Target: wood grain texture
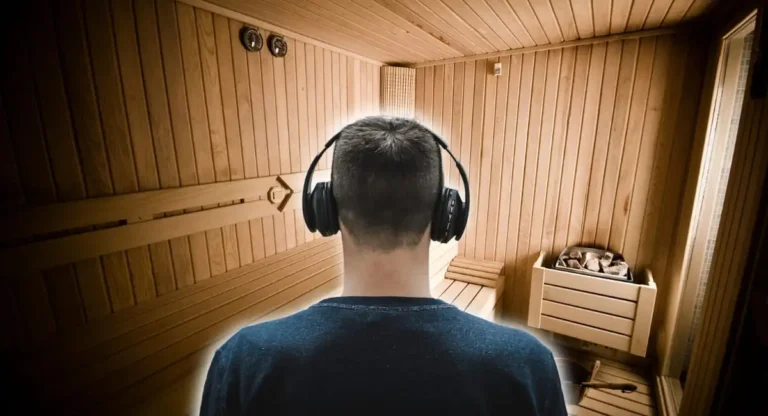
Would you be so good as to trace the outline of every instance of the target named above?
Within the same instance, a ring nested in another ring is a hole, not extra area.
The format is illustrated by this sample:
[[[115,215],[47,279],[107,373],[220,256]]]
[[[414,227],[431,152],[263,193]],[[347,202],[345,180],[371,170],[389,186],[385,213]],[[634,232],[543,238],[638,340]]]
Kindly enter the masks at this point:
[[[458,0],[426,1],[380,0],[336,0],[332,2],[292,0],[288,2],[236,0],[181,0],[215,11],[221,7],[253,17],[255,26],[280,26],[317,41],[321,41],[357,54],[386,63],[414,63],[570,41],[617,33],[677,25],[697,17],[710,8],[714,0],[668,0],[509,0],[465,1]]]
[[[265,49],[260,53],[247,53],[239,42],[239,30],[244,24],[237,13],[218,14],[186,3],[165,0],[54,1],[42,0],[19,15],[19,22],[9,29],[19,41],[2,50],[6,60],[16,62],[2,86],[0,137],[3,151],[2,203],[19,205],[19,216],[28,216],[33,204],[75,201],[93,203],[95,197],[190,186],[265,177],[276,174],[303,171],[328,137],[351,117],[374,113],[378,100],[379,63],[348,55],[340,48],[288,37],[290,52],[286,58],[276,59]],[[40,324],[19,325],[33,339],[60,326],[62,330],[96,320],[206,280],[218,274],[315,239],[304,227],[300,211],[244,221],[144,245],[45,271],[20,290],[12,287],[17,310],[37,310],[28,318]],[[66,215],[51,222],[29,222],[1,238],[20,242],[26,234],[40,235],[88,225],[127,220],[132,225],[154,217],[171,220],[181,212],[140,213],[120,203],[126,216],[96,203],[91,211],[72,206],[79,219]],[[414,57],[435,59],[450,48],[433,39],[429,48],[416,48]],[[333,84],[325,80],[337,80],[340,94],[335,109]],[[344,67],[331,65],[331,52],[344,61]],[[200,206],[170,208],[196,214]],[[36,46],[46,38],[50,46],[47,52]],[[395,27],[384,18],[377,18],[376,24]],[[350,1],[356,12],[366,9]],[[383,49],[393,52],[397,48],[391,43]],[[28,306],[34,301],[48,306]],[[336,116],[339,123],[325,123]],[[376,7],[391,16],[385,7]]]
[[[447,65],[464,67],[464,77],[454,80],[462,91],[460,128],[454,118],[434,120],[429,91],[443,90],[443,80],[433,75],[445,71],[446,66],[416,68],[416,117],[428,126],[444,133],[469,174],[473,195],[473,211],[465,237],[460,243],[460,254],[469,258],[503,261],[506,269],[505,313],[516,320],[526,321],[531,266],[541,251],[558,252],[568,245],[595,245],[626,253],[632,267],[650,267],[649,258],[670,250],[673,228],[659,225],[666,220],[657,213],[662,200],[674,207],[681,196],[679,185],[658,186],[655,178],[677,163],[668,156],[671,147],[691,144],[694,106],[679,107],[680,97],[698,93],[695,80],[687,83],[671,81],[679,65],[694,65],[701,58],[681,52],[691,40],[685,35],[667,35],[510,56],[502,60],[502,76],[486,82],[489,59]],[[689,128],[680,127],[681,135],[665,127],[669,110]],[[666,275],[654,268],[654,276],[660,286]],[[636,300],[637,293],[625,295]],[[665,307],[657,301],[657,309]]]

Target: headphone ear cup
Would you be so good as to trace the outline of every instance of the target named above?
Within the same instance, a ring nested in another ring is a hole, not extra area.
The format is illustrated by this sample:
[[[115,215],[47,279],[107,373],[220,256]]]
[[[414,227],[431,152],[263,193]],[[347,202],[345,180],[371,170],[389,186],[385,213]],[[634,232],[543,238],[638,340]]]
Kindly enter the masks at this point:
[[[455,228],[460,213],[463,206],[459,197],[458,191],[450,188],[444,187],[438,199],[433,215],[431,233],[431,239],[436,242],[447,243],[456,235]]]
[[[338,214],[336,208],[335,200],[333,196],[332,187],[330,182],[317,183],[310,196],[314,222],[316,230],[324,236],[330,236],[336,234],[339,230]]]

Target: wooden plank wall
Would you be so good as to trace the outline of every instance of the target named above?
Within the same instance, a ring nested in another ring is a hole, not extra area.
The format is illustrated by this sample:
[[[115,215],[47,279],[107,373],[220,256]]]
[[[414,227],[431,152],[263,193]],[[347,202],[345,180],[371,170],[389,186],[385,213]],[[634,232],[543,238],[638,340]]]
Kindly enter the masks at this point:
[[[543,51],[497,58],[418,68],[416,80],[416,117],[444,137],[469,172],[473,203],[467,232],[460,245],[459,256],[505,262],[507,277],[504,305],[507,316],[523,323],[526,319],[532,265],[541,250],[557,253],[567,246],[580,244],[607,248],[621,252],[636,269],[651,267],[660,287],[660,300],[664,297],[665,271],[688,162],[705,55],[685,33]],[[460,187],[458,172],[451,166],[448,179],[451,186]],[[502,62],[503,76],[493,77],[493,63]]]
[[[379,66],[323,48],[288,38],[289,52],[284,59],[273,58],[267,50],[247,54],[237,38],[243,23],[171,0],[54,1],[36,0],[19,12],[3,40],[3,78],[0,108],[0,200],[4,209],[20,209],[32,205],[305,171],[318,148],[348,121],[378,111]],[[300,212],[292,211],[272,217],[245,222],[86,260],[2,282],[3,308],[13,326],[5,340],[10,344],[43,339],[55,332],[79,326],[316,238],[305,229]],[[329,157],[318,168],[329,167]]]

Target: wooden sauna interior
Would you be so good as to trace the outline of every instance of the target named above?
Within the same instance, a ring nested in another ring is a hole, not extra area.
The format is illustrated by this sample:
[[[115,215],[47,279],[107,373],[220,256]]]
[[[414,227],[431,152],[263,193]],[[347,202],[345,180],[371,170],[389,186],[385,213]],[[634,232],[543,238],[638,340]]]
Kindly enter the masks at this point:
[[[622,253],[633,270],[653,272],[655,304],[645,309],[647,351],[636,355],[545,331],[536,332],[547,342],[602,357],[604,378],[635,381],[642,387],[628,399],[597,391],[571,413],[589,415],[702,415],[722,408],[733,349],[727,335],[744,311],[743,288],[756,272],[749,256],[761,240],[751,237],[765,225],[768,110],[764,99],[745,94],[725,204],[702,313],[706,323],[696,335],[685,393],[668,369],[674,357],[688,236],[709,125],[723,36],[757,9],[759,1],[667,0],[30,0],[5,6],[0,111],[0,237],[3,373],[8,375],[7,399],[61,414],[196,414],[204,375],[215,348],[241,326],[290,314],[342,290],[341,238],[309,233],[303,222],[299,194],[309,162],[336,131],[362,116],[384,114],[414,117],[443,137],[468,171],[473,203],[467,232],[460,242],[430,248],[430,272],[435,296],[498,323],[527,327],[539,254],[556,255],[568,246],[600,247]],[[257,27],[266,45],[260,51],[248,52],[239,41],[243,26]],[[283,36],[289,50],[284,57],[273,57],[266,44],[271,34]],[[462,189],[457,170],[443,157],[446,182]],[[331,164],[326,155],[315,176],[327,178]]]

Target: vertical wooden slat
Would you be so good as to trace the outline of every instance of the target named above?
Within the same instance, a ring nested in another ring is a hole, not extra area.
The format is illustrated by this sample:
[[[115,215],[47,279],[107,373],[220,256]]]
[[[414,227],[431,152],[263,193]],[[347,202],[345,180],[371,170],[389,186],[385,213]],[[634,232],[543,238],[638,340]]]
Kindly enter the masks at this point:
[[[480,158],[479,183],[477,188],[479,192],[475,193],[477,204],[474,232],[475,240],[473,257],[481,259],[485,257],[487,218],[488,212],[491,175],[491,164],[496,137],[494,133],[497,87],[497,77],[485,67],[483,80],[485,92],[485,99],[481,133],[482,137],[480,151]],[[485,61],[488,68],[492,67],[496,59]]]
[[[619,247],[608,247],[611,222],[618,184],[618,180],[624,148],[626,144],[625,139],[629,115],[630,102],[633,95],[639,45],[637,40],[624,40],[615,101],[605,169],[601,184],[602,188],[599,217],[595,239],[595,244],[600,247],[607,248],[618,251]]]
[[[427,67],[425,70],[424,93],[424,101],[423,114],[424,120],[423,122],[428,128],[433,129],[432,111],[434,102],[434,75],[437,67]]]
[[[84,311],[88,321],[111,314],[111,306],[104,280],[102,267],[100,259],[96,258],[75,263],[75,269],[77,277],[78,285],[83,302]]]
[[[318,154],[328,139],[326,121],[328,118],[327,113],[329,110],[326,105],[327,99],[327,87],[326,80],[324,54],[323,49],[316,47],[314,51],[315,59],[314,75],[315,77],[315,91],[316,120],[317,125],[316,130],[317,150]],[[318,162],[318,167],[322,165],[324,167],[324,161]]]
[[[297,78],[298,74],[297,69],[297,49],[296,42],[291,39],[286,39],[288,46],[288,50],[293,52],[286,55],[284,59],[285,75],[286,111],[287,118],[290,162],[290,168],[288,172],[297,172],[301,171],[301,144],[299,128],[298,97]]]
[[[470,138],[471,148],[469,156],[469,165],[470,195],[478,195],[481,167],[481,156],[483,128],[483,118],[485,98],[485,79],[488,72],[486,60],[480,60],[475,63],[474,74],[474,96],[473,100]],[[465,253],[474,257],[476,236],[476,229],[478,209],[470,210],[470,215],[467,226],[465,244]],[[427,79],[429,79],[428,73],[427,71]],[[475,206],[479,206],[476,201]]]
[[[504,145],[502,164],[502,173],[501,192],[499,197],[498,226],[494,248],[495,253],[493,260],[503,262],[506,255],[507,234],[509,225],[509,214],[511,209],[511,187],[512,183],[515,153],[515,138],[518,120],[517,121],[518,108],[520,97],[522,61],[522,56],[510,56],[509,67],[509,76],[508,87],[506,92],[507,100],[504,141]]]
[[[219,86],[221,94],[221,103],[224,122],[224,135],[226,143],[230,175],[229,179],[234,180],[245,178],[244,171],[237,102],[235,86],[230,27],[228,19],[219,15],[214,15],[214,36],[219,78]]]
[[[608,245],[623,253],[624,239],[634,183],[636,176],[636,167],[642,142],[642,131],[644,127],[647,110],[647,105],[650,88],[651,73],[653,66],[656,44],[656,38],[646,38],[640,40],[632,98],[630,105],[626,131],[624,140],[626,143],[621,161],[615,199],[614,209],[612,217]]]
[[[221,228],[224,247],[224,251],[226,270],[228,271],[240,267],[240,261],[238,247],[237,231],[235,225],[227,225]]]
[[[545,231],[544,219],[547,203],[552,203],[548,198],[548,188],[555,180],[549,176],[549,166],[561,163],[552,159],[555,110],[557,110],[557,100],[559,91],[569,89],[570,77],[561,85],[561,77],[564,59],[568,60],[567,70],[570,70],[575,50],[571,48],[565,50],[554,50],[549,52],[547,62],[546,82],[542,104],[543,106],[539,134],[540,138],[534,191],[533,212],[531,219],[531,229],[527,252],[527,261],[532,261],[536,259],[541,248],[542,237]],[[530,267],[526,265],[526,280],[530,281]],[[526,306],[525,311],[529,310]]]
[[[549,52],[537,52],[535,56],[534,71],[529,118],[529,126],[525,156],[525,165],[523,177],[522,197],[518,227],[515,261],[515,277],[516,281],[514,305],[517,309],[518,316],[524,318],[528,308],[529,282],[529,270],[534,261],[529,259],[528,247],[531,236],[536,183],[535,182],[538,158],[540,139],[539,135],[546,83],[547,67],[549,56]]]
[[[195,283],[209,278],[211,275],[211,271],[208,256],[208,251],[206,235],[203,231],[189,236],[189,240],[191,256]],[[180,282],[179,285],[184,284]]]
[[[56,321],[56,326],[58,331],[63,331],[83,325],[86,320],[74,270],[72,264],[55,268],[44,272],[44,277],[47,291],[49,295],[51,307]]]
[[[510,57],[502,57],[500,61],[502,68],[502,75],[498,78],[496,95],[496,102],[492,104],[495,108],[493,135],[493,143],[491,163],[487,217],[487,225],[485,235],[480,234],[477,238],[485,240],[483,253],[481,258],[491,260],[495,259],[495,246],[497,235],[499,215],[499,201],[501,197],[502,176],[504,154],[505,134],[507,118],[507,109],[510,75]]]
[[[194,9],[184,3],[176,3],[178,26],[183,62],[184,77],[194,151],[197,175],[200,183],[210,183],[215,181],[214,169],[207,112],[204,87],[198,40],[196,18]]]
[[[169,240],[174,273],[177,287],[180,289],[195,283],[193,265],[188,237],[179,237]]]
[[[306,168],[314,158],[321,148],[319,141],[319,125],[322,112],[322,106],[318,104],[320,97],[321,85],[317,85],[318,78],[322,80],[322,74],[317,72],[316,50],[315,46],[307,43],[305,46],[305,66],[304,73],[306,77],[306,94],[307,122],[306,126],[309,151]]]
[[[277,117],[277,129],[279,141],[280,167],[280,173],[292,173],[291,161],[290,144],[291,140],[289,127],[288,102],[286,86],[286,70],[285,68],[286,60],[278,58],[271,58],[274,70],[274,83]],[[295,114],[291,114],[292,120]]]
[[[573,152],[578,150],[578,145],[570,147],[570,153],[566,152],[568,145],[579,139],[568,141],[569,133],[575,130],[577,138],[582,126],[574,129],[569,129],[569,121],[582,122],[583,97],[590,51],[590,47],[582,47],[563,51],[557,100],[555,106],[552,146],[549,168],[546,200],[543,218],[540,250],[550,252],[557,234],[565,234],[568,225],[561,228],[556,225],[561,216],[565,218],[567,224],[568,212],[561,214],[561,207],[571,206],[563,203],[570,198],[563,198],[562,189],[570,187],[573,182],[567,180],[573,177],[572,170],[565,170],[566,161],[573,160],[574,166],[576,158]],[[563,184],[563,178],[569,183]],[[536,254],[532,249],[531,254]]]
[[[333,66],[333,56],[330,50],[324,48],[323,53],[324,98],[325,100],[324,106],[325,110],[325,141],[329,140],[337,131],[337,126],[335,114],[338,110],[335,105],[334,93],[338,97],[338,91],[335,91],[334,85]],[[322,164],[323,168],[327,168],[331,165],[332,157],[329,151],[324,154]],[[335,67],[338,69],[338,65]]]
[[[173,135],[179,174],[180,185],[185,186],[197,184],[198,180],[190,121],[190,116],[187,104],[187,93],[185,85],[185,79],[179,35],[179,27],[176,14],[176,3],[162,0],[156,3],[157,20],[161,44],[161,49]]]
[[[74,125],[88,197],[110,195],[113,191],[106,153],[106,150],[97,102],[88,48],[81,4],[77,1],[75,4],[57,5],[54,14],[54,20],[57,24],[57,32],[61,50],[66,52],[61,54],[64,77]],[[11,108],[7,108],[11,120],[17,119],[10,112]],[[19,164],[23,173],[23,164],[19,158]],[[21,61],[12,66],[18,68]]]
[[[572,96],[569,118],[565,133],[563,153],[568,156],[561,161],[556,160],[552,163],[561,165],[560,178],[553,181],[560,183],[560,188],[553,204],[557,208],[554,223],[553,238],[548,241],[552,246],[541,248],[548,250],[553,246],[555,251],[564,246],[567,235],[569,215],[571,208],[573,188],[581,185],[574,182],[582,123],[583,95],[579,94],[584,90],[580,87],[576,95]],[[589,48],[579,48],[579,76],[582,81],[587,61],[584,55],[589,53]]]
[[[297,136],[299,140],[300,164],[298,169],[299,173],[308,169],[312,155],[310,155],[311,147],[309,133],[309,118],[307,106],[307,86],[308,82],[307,77],[307,60],[305,44],[297,41],[295,46],[296,60],[296,80],[297,102],[297,111],[296,116],[298,123],[298,129]]]
[[[45,338],[56,330],[56,324],[49,300],[44,281],[40,273],[23,276],[14,282],[14,296],[18,302],[20,314],[24,322],[25,328],[25,338],[29,338],[33,340],[39,340]]]
[[[162,296],[176,290],[176,286],[174,273],[169,244],[165,242],[149,244],[153,271],[155,278],[155,287],[157,296]]]
[[[129,266],[131,274],[131,279],[136,303],[139,304],[155,298],[157,294],[155,287],[152,266],[148,246],[133,248],[126,251]]]
[[[536,58],[535,54],[524,54],[522,58],[522,66],[518,109],[516,117],[517,121],[515,141],[511,193],[511,206],[509,211],[506,250],[506,265],[507,279],[504,303],[509,306],[516,305],[513,301],[516,290],[515,286],[518,282],[518,272],[515,267],[518,247],[518,236],[520,225],[521,201],[520,197],[523,191],[523,179],[525,164],[528,126],[531,108],[531,102],[534,73],[534,67]]]
[[[163,75],[162,60],[157,27],[156,12],[154,6],[151,2],[139,2],[135,4],[136,10],[136,21],[139,43],[139,47],[144,80],[146,89],[146,97],[150,118],[150,123],[157,162],[160,184],[162,188],[179,186],[178,170],[172,134],[165,80]]]
[[[28,47],[32,52],[32,59],[39,100],[39,106],[44,128],[48,152],[51,157],[51,167],[56,188],[57,200],[62,201],[85,198],[85,188],[71,118],[71,114],[63,79],[58,42],[54,33],[53,20],[48,2],[40,2],[38,11],[40,22],[31,29],[31,41]],[[0,151],[3,155],[0,164],[7,165],[2,167],[2,172],[14,172],[1,178],[2,186],[12,188],[17,179],[16,166],[12,149],[3,147]],[[3,121],[3,142],[9,144],[4,110],[0,110],[0,117]],[[13,192],[2,192],[2,198],[10,202],[14,199]],[[39,48],[35,46],[44,43],[49,43],[49,48]]]
[[[91,49],[100,52],[91,54],[97,94],[114,188],[116,193],[138,192],[138,178],[134,169],[134,159],[129,134],[128,123],[116,53],[111,23],[109,3],[103,2],[89,2],[85,13]],[[133,290],[125,254],[121,252],[102,257],[104,275],[109,293],[113,312],[134,305]]]
[[[102,256],[102,261],[105,278],[113,311],[116,312],[134,305],[134,296],[125,254],[122,252]]]
[[[448,145],[451,146],[453,134],[452,129],[452,125],[453,105],[454,101],[453,97],[454,85],[454,64],[449,64],[444,66],[445,74],[443,80],[442,102],[441,129],[441,135]],[[452,186],[450,179],[450,170],[453,165],[455,170],[455,165],[448,155],[441,153],[442,164],[445,186]]]
[[[339,95],[341,108],[340,106],[341,123],[340,128],[342,128],[350,122],[348,89],[349,84],[348,73],[348,61],[351,59],[345,55],[340,55],[339,74],[339,80],[340,91]]]
[[[601,150],[594,148],[597,123],[600,106],[600,101],[607,44],[597,44],[590,47],[591,52],[586,83],[586,91],[584,96],[581,132],[578,152],[579,160],[577,161],[572,198],[573,202],[571,206],[569,224],[565,246],[581,243],[588,194],[590,182],[589,180],[592,163],[593,152]],[[557,251],[558,245],[551,251]]]
[[[470,61],[465,63],[464,73],[462,114],[461,143],[460,154],[460,159],[464,167],[467,174],[469,175],[471,166],[471,140],[473,108],[475,85],[474,83],[476,66],[474,61]],[[472,231],[467,229],[463,237],[460,241],[458,250],[461,255],[466,255],[466,243]],[[471,213],[476,203],[469,208]],[[464,190],[463,182],[460,189]],[[418,71],[417,73],[417,87],[418,85]]]
[[[619,67],[621,62],[622,42],[618,41],[609,43],[607,47],[599,109],[603,109],[598,114],[595,142],[590,175],[583,230],[582,243],[592,246],[595,242],[597,230],[603,181],[608,149],[609,151],[608,141],[610,136],[612,119],[613,115],[612,110],[615,102],[618,82]]]
[[[451,124],[451,134],[449,146],[454,155],[459,159],[461,156],[462,123],[464,80],[465,63],[458,63],[453,65],[453,73],[452,112],[449,116],[448,120]],[[462,182],[456,166],[452,161],[449,162],[450,170],[448,182],[450,186],[458,190],[462,190],[461,182]]]
[[[213,158],[215,177],[216,182],[230,180],[230,172],[222,103],[221,92],[213,18],[212,13],[195,8],[198,39],[201,62],[203,83],[205,94],[205,102],[208,118],[210,143]]]
[[[423,123],[424,121],[424,87],[426,80],[425,74],[426,68],[421,67],[416,69],[415,92],[415,111],[414,118],[419,121]]]

